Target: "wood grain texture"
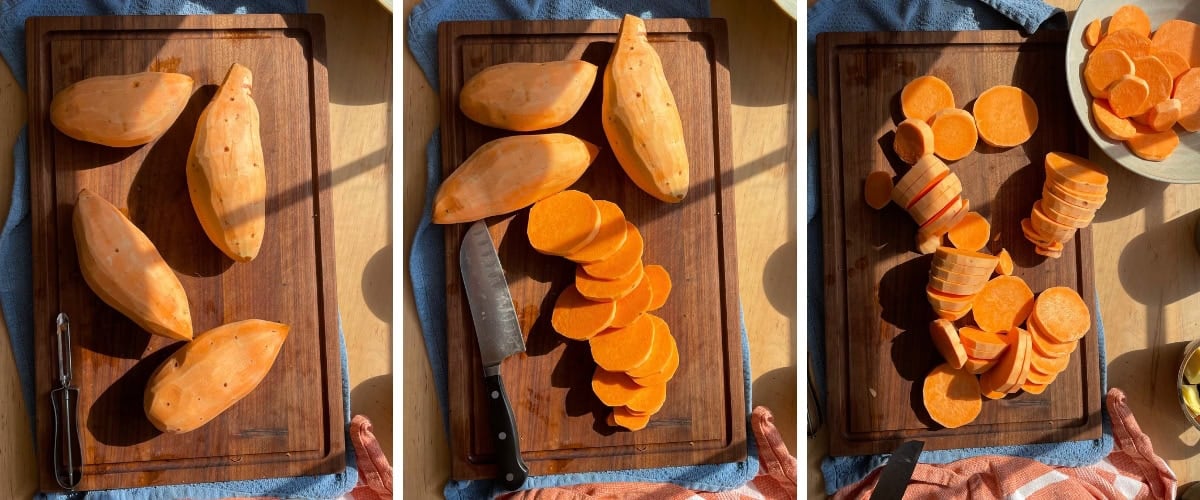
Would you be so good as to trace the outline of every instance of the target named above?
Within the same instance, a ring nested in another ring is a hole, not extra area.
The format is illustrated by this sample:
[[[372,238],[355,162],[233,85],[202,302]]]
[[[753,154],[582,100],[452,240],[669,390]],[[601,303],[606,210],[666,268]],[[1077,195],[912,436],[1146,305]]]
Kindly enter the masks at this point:
[[[891,132],[900,119],[898,96],[905,83],[924,74],[939,76],[951,86],[958,106],[966,109],[978,94],[995,85],[1014,85],[1028,92],[1039,106],[1040,123],[1034,136],[1022,146],[1002,150],[983,146],[951,167],[964,181],[963,196],[971,201],[971,208],[990,220],[994,237],[987,247],[992,254],[1008,248],[1016,264],[1016,273],[1036,292],[1052,286],[1071,286],[1096,310],[1090,229],[1083,229],[1065,248],[1062,259],[1039,258],[1020,232],[1020,220],[1027,216],[1044,180],[1043,159],[1047,151],[1086,153],[1087,142],[1077,121],[1067,108],[1066,86],[1044,75],[1063,73],[1064,33],[1049,32],[1026,38],[1013,31],[823,34],[818,37],[818,73],[821,113],[821,182],[824,242],[826,356],[829,391],[827,423],[830,427],[830,454],[840,455],[888,452],[905,439],[923,439],[928,449],[938,449],[1088,439],[1099,436],[1101,397],[1095,322],[1066,369],[1042,395],[1023,394],[985,403],[983,411],[972,424],[951,430],[939,428],[924,411],[920,395],[922,377],[941,361],[928,336],[928,324],[935,317],[924,296],[931,258],[915,252],[915,225],[908,214],[894,205],[880,212],[869,208],[861,198],[863,178],[873,169],[903,174],[908,168],[891,155]]]
[[[326,473],[344,468],[344,443],[333,258],[332,209],[329,192],[328,93],[322,18],[315,16],[166,16],[160,17],[36,18],[28,22],[31,176],[34,255],[55,258],[35,258],[35,318],[50,318],[60,310],[70,314],[75,332],[75,381],[80,387],[80,417],[85,463],[83,489],[90,489]],[[206,426],[184,435],[161,435],[145,420],[140,403],[146,378],[178,345],[147,334],[98,300],[78,275],[69,216],[76,191],[86,187],[125,209],[173,267],[187,290],[197,333],[238,319],[257,318],[289,323],[293,332],[270,373],[258,389]],[[261,254],[250,264],[232,264],[208,242],[192,212],[182,171],[198,115],[234,61],[252,68],[268,173],[267,230]],[[74,141],[55,131],[46,118],[51,95],[73,82],[95,75],[129,73],[151,69],[178,71],[196,78],[198,88],[183,115],[161,140],[141,148],[111,149]],[[50,449],[51,432],[48,393],[51,387],[50,322],[36,322],[38,449]],[[48,459],[40,458],[42,489],[55,490]]]
[[[688,197],[679,205],[659,203],[628,181],[610,151],[605,150],[573,188],[618,204],[647,241],[643,262],[664,265],[676,284],[666,307],[659,311],[677,335],[682,366],[668,387],[668,402],[645,429],[636,433],[619,432],[603,423],[609,410],[590,391],[591,361],[586,345],[561,338],[549,325],[549,312],[558,294],[573,278],[574,265],[563,259],[540,255],[529,246],[524,233],[525,211],[489,219],[526,340],[527,353],[507,359],[501,367],[515,411],[523,456],[533,474],[557,473],[734,461],[744,456],[746,437],[739,328],[729,128],[729,90],[724,22],[717,20],[654,20],[646,23],[683,117],[692,175]],[[604,69],[620,22],[602,21],[442,23],[439,30],[441,101],[455,104],[460,86],[477,71],[498,63],[582,58]],[[466,225],[446,227],[448,348],[450,369],[452,478],[490,477],[492,461],[477,344],[459,277],[458,248]],[[506,133],[470,122],[452,105],[443,105],[442,172],[447,176],[477,147]],[[599,123],[600,79],[577,116],[556,130],[573,134],[603,147],[608,145]]]

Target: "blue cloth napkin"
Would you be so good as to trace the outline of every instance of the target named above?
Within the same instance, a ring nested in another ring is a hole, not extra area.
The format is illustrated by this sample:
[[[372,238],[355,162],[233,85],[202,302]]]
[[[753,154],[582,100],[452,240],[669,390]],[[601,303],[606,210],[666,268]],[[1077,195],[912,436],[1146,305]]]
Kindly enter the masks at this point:
[[[807,37],[809,56],[808,91],[817,98],[816,35],[823,32],[980,30],[985,29],[1020,29],[1030,34],[1042,27],[1066,29],[1065,13],[1038,0],[824,0],[809,9]],[[819,179],[819,144],[817,135],[813,133],[808,142],[807,232],[808,236],[808,341],[809,355],[823,400],[825,396],[823,273],[821,250],[822,232],[818,211],[820,206]],[[928,451],[922,453],[920,463],[946,463],[973,456],[995,454],[1027,457],[1052,465],[1077,466],[1095,463],[1106,456],[1113,447],[1109,418],[1105,410],[1102,414],[1103,436],[1095,440],[1027,445]],[[873,469],[885,463],[889,454],[866,456],[826,457],[822,465],[828,495],[863,478]],[[1104,328],[1097,313],[1101,387],[1097,396],[1102,397],[1107,386],[1106,376]]]
[[[31,226],[29,209],[28,144],[23,130],[14,147],[14,186],[9,214],[0,234],[0,301],[6,321],[30,420],[35,423],[34,408],[33,306]],[[75,16],[129,14],[143,15],[237,13],[302,13],[307,9],[305,0],[258,0],[251,2],[232,0],[94,0],[85,2],[64,0],[0,0],[0,52],[19,83],[25,88],[25,19],[34,16]],[[42,498],[88,498],[120,500],[172,500],[180,498],[203,500],[242,496],[262,496],[322,499],[339,497],[353,489],[359,479],[355,457],[347,432],[347,468],[344,472],[328,475],[155,487],[60,494],[38,495]],[[339,335],[344,413],[347,425],[350,419],[349,382],[345,345],[339,320]]]
[[[598,0],[582,2],[565,2],[510,0],[489,1],[481,0],[426,0],[413,8],[409,21],[408,47],[432,86],[438,87],[437,46],[437,26],[441,21],[464,20],[527,19],[601,19],[618,18],[627,13],[646,18],[709,17],[708,1],[655,2],[648,0]],[[427,147],[427,182],[423,215],[415,234],[408,265],[416,304],[444,421],[448,433],[446,343],[444,236],[442,228],[431,223],[431,204],[441,180],[439,133],[435,132]],[[698,490],[715,491],[735,488],[752,479],[758,472],[757,447],[752,437],[748,437],[748,458],[742,462],[697,466],[568,474],[530,477],[522,489],[600,482],[646,482],[671,483]],[[446,485],[444,492],[449,500],[491,497],[502,492],[489,481],[452,481]],[[750,412],[750,363],[745,328],[742,324],[742,342],[747,418]]]

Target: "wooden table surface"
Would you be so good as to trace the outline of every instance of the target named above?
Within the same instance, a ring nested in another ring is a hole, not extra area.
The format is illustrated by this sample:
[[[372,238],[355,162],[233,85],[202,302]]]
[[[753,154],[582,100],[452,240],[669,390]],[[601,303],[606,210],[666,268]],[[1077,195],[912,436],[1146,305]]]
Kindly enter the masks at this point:
[[[330,100],[330,129],[338,299],[348,353],[353,414],[362,414],[372,420],[376,437],[390,460],[393,439],[392,362],[391,155],[392,26],[390,13],[374,0],[309,0],[309,11],[326,16]],[[37,481],[32,436],[6,328],[0,321],[0,498],[29,498],[36,491]],[[26,99],[7,65],[0,61],[0,221],[7,217],[13,173],[10,150],[26,120]]]
[[[1108,386],[1122,389],[1142,430],[1150,436],[1156,453],[1166,460],[1181,484],[1200,480],[1200,431],[1189,426],[1177,403],[1175,380],[1184,344],[1200,335],[1195,328],[1200,324],[1200,254],[1193,234],[1200,216],[1200,185],[1167,185],[1138,176],[1111,161],[1093,143],[1090,154],[1110,175],[1109,195],[1092,224],[1096,286],[1106,337]],[[824,486],[819,466],[828,449],[827,427],[808,443],[808,496],[823,496]],[[1080,0],[1047,0],[1047,3],[1073,13]],[[809,117],[812,124],[815,110],[809,105]]]
[[[796,23],[771,1],[713,0],[712,15],[728,20],[731,85],[737,244],[740,293],[751,352],[753,403],[771,408],[789,451],[795,449],[797,331],[796,310],[796,130]],[[413,307],[412,291],[405,272],[404,357],[404,462],[395,466],[405,472],[403,493],[412,498],[439,498],[449,475],[449,451],[420,329]],[[425,147],[439,120],[439,103],[436,90],[430,86],[409,51],[404,52],[404,248],[409,250],[424,198],[426,163]],[[403,10],[405,17],[418,0],[405,0]]]

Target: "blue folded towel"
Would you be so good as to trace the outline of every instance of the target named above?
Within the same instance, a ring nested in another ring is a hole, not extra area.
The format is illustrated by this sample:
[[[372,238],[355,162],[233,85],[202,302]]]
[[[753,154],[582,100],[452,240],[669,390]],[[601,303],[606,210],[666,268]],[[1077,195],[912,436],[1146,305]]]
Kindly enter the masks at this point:
[[[512,0],[486,1],[426,0],[413,8],[409,21],[408,47],[432,86],[438,87],[437,48],[437,27],[440,22],[455,20],[538,19],[598,19],[617,18],[627,13],[646,18],[709,17],[708,2],[657,2],[645,0],[600,0],[580,2],[563,2]],[[448,433],[447,391],[444,244],[442,227],[430,223],[431,204],[441,180],[439,133],[435,132],[427,147],[427,181],[424,212],[415,234],[409,262],[409,269],[416,305],[433,374],[444,422]],[[523,489],[600,482],[649,482],[672,483],[693,489],[711,491],[732,489],[752,479],[758,472],[757,447],[749,435],[747,461],[723,464],[640,470],[630,470],[529,477]],[[446,485],[444,492],[448,500],[492,497],[501,492],[489,481],[452,481]],[[747,419],[750,412],[750,364],[747,339],[743,323],[742,338]]]
[[[29,211],[28,144],[23,131],[14,148],[14,182],[12,199],[7,220],[0,232],[0,301],[6,321],[30,420],[36,422],[34,411],[33,311],[31,226]],[[0,3],[0,52],[20,84],[24,87],[26,66],[24,25],[26,18],[36,16],[78,16],[123,14],[146,15],[236,13],[301,13],[306,11],[305,0],[260,0],[252,3],[235,0],[176,0],[157,2],[138,0],[102,0],[83,2],[60,0],[5,0]],[[201,500],[243,496],[326,499],[338,497],[352,490],[358,480],[355,456],[347,433],[347,469],[340,473],[321,476],[239,481],[89,492],[85,493],[41,495],[42,498],[90,498],[120,500],[171,500],[182,498]],[[349,386],[345,345],[339,322],[343,400],[347,425],[350,419]]]
[[[1042,27],[1066,29],[1066,19],[1062,11],[1036,0],[823,0],[808,10],[809,92],[817,97],[816,35],[823,32],[980,30],[985,29],[1021,29],[1030,34]],[[813,133],[808,142],[807,234],[808,238],[808,350],[822,399],[825,393],[822,260],[821,251],[822,231],[818,210],[820,205],[818,160],[819,144],[817,135]],[[967,457],[990,454],[1028,457],[1052,465],[1077,466],[1095,463],[1111,452],[1113,444],[1108,414],[1105,410],[1102,414],[1103,436],[1095,440],[1060,443],[928,451],[922,453],[920,463],[946,463]],[[870,471],[886,462],[888,454],[870,456],[826,457],[822,465],[828,495],[865,477]],[[1101,386],[1099,396],[1106,390],[1106,374],[1104,329],[1097,312]]]

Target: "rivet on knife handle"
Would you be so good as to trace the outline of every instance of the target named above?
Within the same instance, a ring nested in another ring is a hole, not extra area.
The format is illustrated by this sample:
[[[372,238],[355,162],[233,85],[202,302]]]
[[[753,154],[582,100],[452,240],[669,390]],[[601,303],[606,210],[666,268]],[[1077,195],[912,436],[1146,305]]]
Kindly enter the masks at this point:
[[[508,490],[516,490],[523,485],[528,475],[528,468],[521,458],[520,451],[520,443],[516,428],[513,412],[499,374],[485,376],[485,391],[490,407],[489,415],[498,469],[497,480]]]

